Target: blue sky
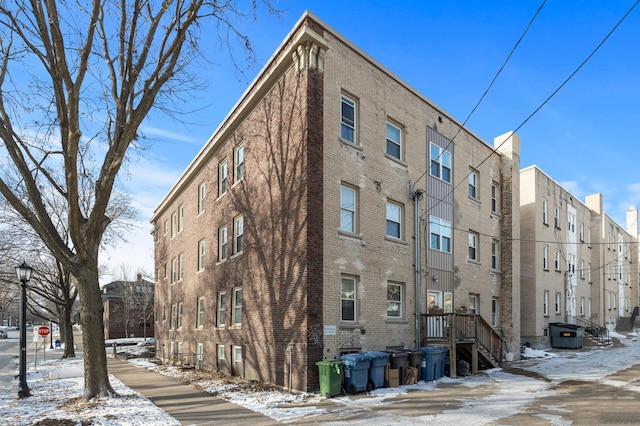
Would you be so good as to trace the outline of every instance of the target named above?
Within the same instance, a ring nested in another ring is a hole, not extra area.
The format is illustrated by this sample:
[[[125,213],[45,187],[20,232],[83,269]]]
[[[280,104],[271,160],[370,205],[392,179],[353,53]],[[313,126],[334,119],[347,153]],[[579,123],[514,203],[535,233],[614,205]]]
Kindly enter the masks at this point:
[[[100,260],[112,267],[123,264],[153,272],[153,259],[149,220],[153,211],[282,41],[305,10],[309,10],[458,120],[465,121],[543,1],[332,1],[281,1],[276,5],[285,11],[280,20],[261,14],[256,21],[242,26],[253,42],[258,61],[242,73],[233,67],[225,51],[217,51],[211,65],[202,71],[211,83],[208,89],[195,94],[183,111],[195,111],[182,118],[187,124],[152,115],[142,128],[147,135],[156,138],[151,150],[135,162],[121,182],[134,196],[142,215],[139,230],[132,233],[127,244],[117,250],[111,250]],[[584,202],[585,195],[600,192],[604,195],[605,209],[620,225],[626,226],[626,210],[631,205],[640,205],[640,176],[637,172],[640,154],[636,125],[640,120],[640,9],[639,5],[583,68],[532,118],[518,132],[521,138],[521,166],[537,165]],[[491,144],[494,137],[517,128],[589,55],[636,1],[549,0],[545,5],[499,77],[467,124],[467,128]]]

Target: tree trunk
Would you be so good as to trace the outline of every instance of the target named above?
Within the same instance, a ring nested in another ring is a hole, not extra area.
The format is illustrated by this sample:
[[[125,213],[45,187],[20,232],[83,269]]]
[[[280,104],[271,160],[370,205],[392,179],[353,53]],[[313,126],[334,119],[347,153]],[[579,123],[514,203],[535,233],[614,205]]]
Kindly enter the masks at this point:
[[[87,264],[76,276],[78,283],[78,290],[80,298],[82,333],[84,360],[85,383],[83,399],[88,400],[101,396],[115,396],[116,394],[110,384],[108,377],[106,352],[104,341],[103,307],[98,279],[97,266],[95,269]]]
[[[62,358],[75,358],[74,340],[72,318],[71,320],[72,307],[73,301],[72,303],[67,305],[66,309],[64,309],[60,318],[60,324],[61,341],[64,342],[64,352]]]

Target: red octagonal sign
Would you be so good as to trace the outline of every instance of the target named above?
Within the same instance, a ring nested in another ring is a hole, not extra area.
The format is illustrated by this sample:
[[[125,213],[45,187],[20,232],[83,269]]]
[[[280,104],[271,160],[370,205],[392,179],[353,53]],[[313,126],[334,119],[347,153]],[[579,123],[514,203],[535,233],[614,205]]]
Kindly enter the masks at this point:
[[[47,337],[50,333],[50,328],[47,326],[40,326],[38,329],[38,334],[42,337]]]

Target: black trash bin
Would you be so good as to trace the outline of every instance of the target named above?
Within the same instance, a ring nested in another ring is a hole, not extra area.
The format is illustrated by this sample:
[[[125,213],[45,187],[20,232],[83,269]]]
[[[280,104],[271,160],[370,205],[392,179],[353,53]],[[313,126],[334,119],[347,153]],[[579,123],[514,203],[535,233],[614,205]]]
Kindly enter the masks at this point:
[[[584,331],[584,327],[572,324],[560,323],[549,323],[549,330],[551,342],[551,347],[556,348],[577,349],[582,348],[583,344]]]
[[[408,362],[408,355],[407,351],[399,350],[388,350],[386,351],[389,355],[389,360],[390,368],[399,370],[399,385],[405,384],[404,383],[405,368]]]

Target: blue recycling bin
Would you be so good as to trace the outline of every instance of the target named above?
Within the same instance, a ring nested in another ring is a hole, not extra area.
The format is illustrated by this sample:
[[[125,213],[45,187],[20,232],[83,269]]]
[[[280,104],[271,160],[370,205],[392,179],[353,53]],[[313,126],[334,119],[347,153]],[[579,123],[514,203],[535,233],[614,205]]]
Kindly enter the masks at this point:
[[[61,347],[61,341],[59,340],[55,340],[55,347],[56,349],[60,349]]]
[[[423,352],[424,352],[424,358],[421,365],[420,372],[420,379],[424,381],[432,381],[444,376],[444,368],[446,359],[447,349],[442,347],[433,347],[421,347],[416,349]]]
[[[349,393],[354,394],[361,391],[371,390],[368,378],[369,374],[370,359],[368,356],[361,354],[347,354],[340,357],[340,359],[343,363],[344,373],[344,387]]]
[[[388,362],[389,353],[384,352],[369,351],[362,354],[369,358],[370,362],[368,378],[371,389],[379,388],[384,386],[385,377],[385,368]]]

